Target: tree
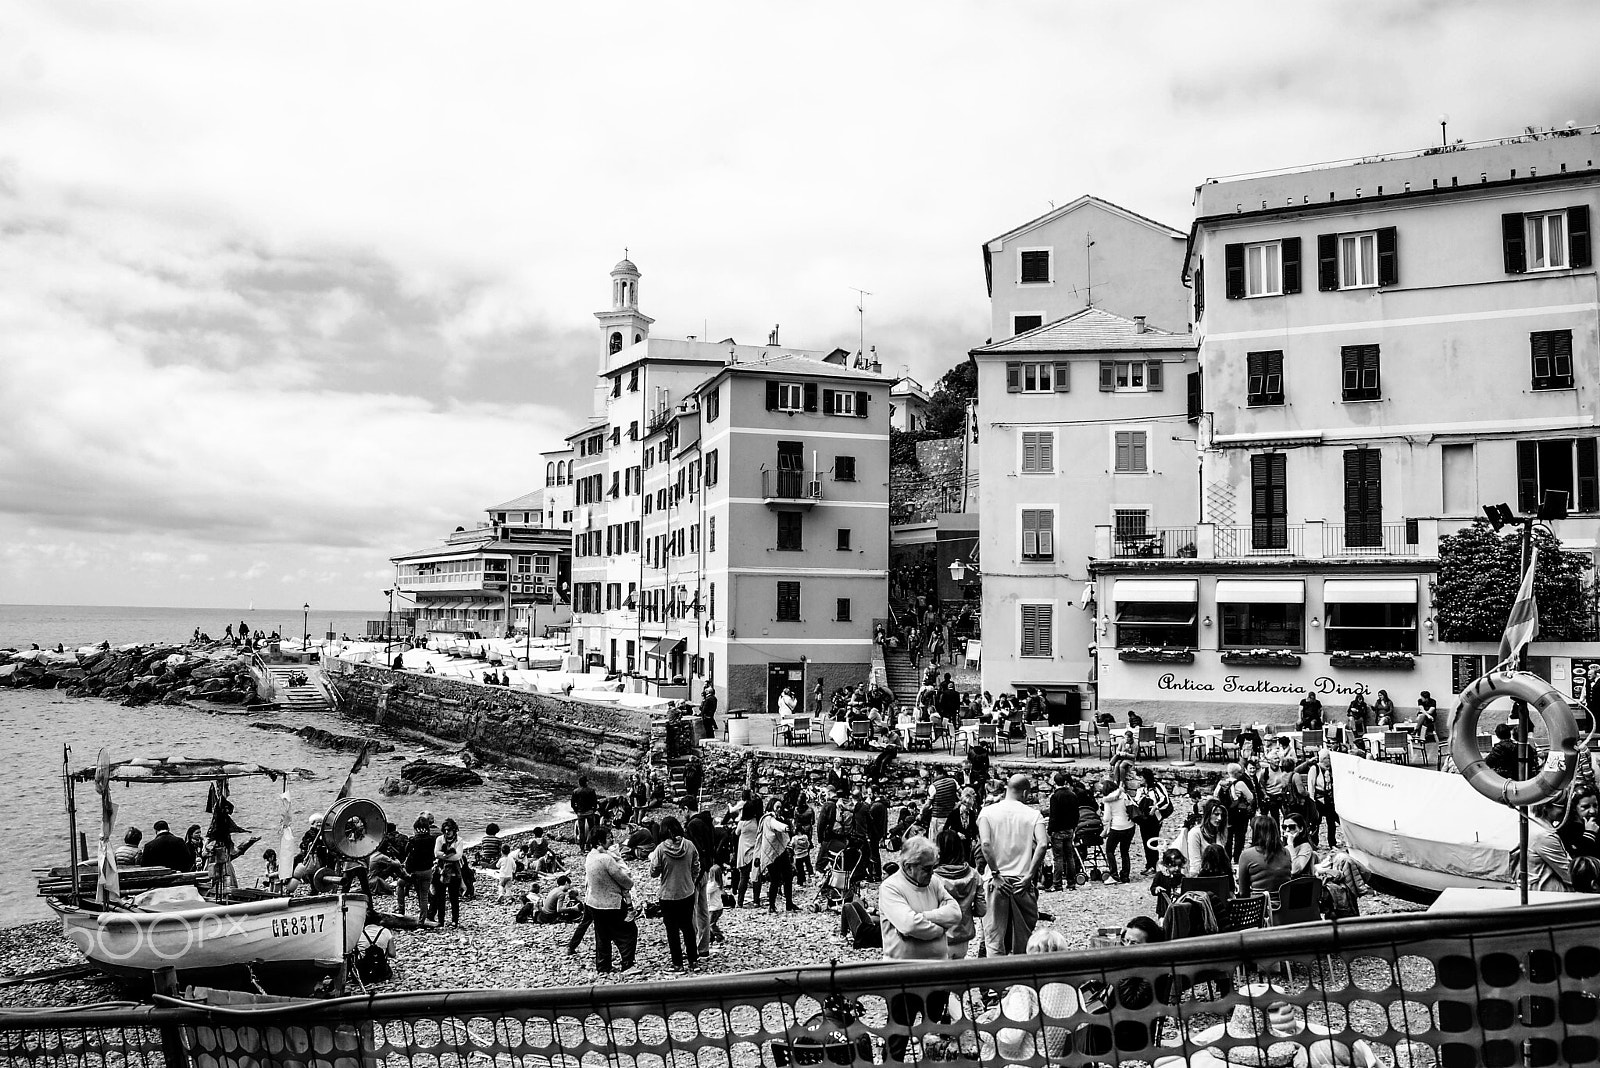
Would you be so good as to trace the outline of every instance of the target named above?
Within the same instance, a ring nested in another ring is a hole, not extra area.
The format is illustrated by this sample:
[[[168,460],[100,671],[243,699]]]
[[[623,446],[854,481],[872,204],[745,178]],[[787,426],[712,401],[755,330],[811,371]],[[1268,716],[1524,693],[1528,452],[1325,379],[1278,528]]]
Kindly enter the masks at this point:
[[[1471,526],[1440,540],[1440,567],[1434,590],[1434,604],[1439,624],[1440,639],[1447,642],[1487,642],[1500,640],[1521,580],[1520,532],[1494,533],[1482,519]],[[1558,539],[1544,527],[1534,527],[1533,540],[1539,551],[1534,584],[1539,613],[1538,640],[1555,641],[1591,640],[1594,636],[1593,602],[1584,580],[1589,563],[1586,554],[1563,551]]]
[[[930,437],[941,438],[959,436],[963,428],[968,403],[977,397],[977,370],[975,362],[969,358],[949,369],[938,381],[930,398],[927,416],[927,427],[931,432]]]

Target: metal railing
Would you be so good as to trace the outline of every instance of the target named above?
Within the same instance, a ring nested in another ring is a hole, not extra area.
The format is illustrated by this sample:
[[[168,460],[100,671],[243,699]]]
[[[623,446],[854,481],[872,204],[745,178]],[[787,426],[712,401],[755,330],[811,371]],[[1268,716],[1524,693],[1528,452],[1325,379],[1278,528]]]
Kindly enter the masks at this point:
[[[1596,1021],[1600,984],[1600,900],[1458,914],[1414,914],[1272,928],[1138,946],[948,962],[885,963],[712,976],[685,981],[529,990],[446,991],[357,997],[240,1011],[120,1006],[0,1015],[0,1061],[31,1066],[239,1067],[264,1063],[330,1068],[506,1066],[510,1068],[772,1068],[942,1062],[992,1065],[1148,1065],[1209,1052],[1191,1063],[1436,1065],[1569,1064],[1600,1060]]]
[[[1230,526],[1217,525],[1214,532],[1215,558],[1231,558],[1265,556],[1301,556],[1304,528],[1300,525],[1289,525],[1274,530],[1266,528],[1259,530],[1254,525]]]
[[[1113,558],[1191,558],[1196,556],[1196,527],[1168,528],[1145,528],[1141,531],[1118,531],[1113,534]]]
[[[821,498],[821,482],[804,471],[784,470],[762,470],[761,475],[762,498],[766,500],[813,500]]]
[[[1330,523],[1324,526],[1323,551],[1325,556],[1371,555],[1418,555],[1418,544],[1407,542],[1407,523],[1401,522],[1352,525]]]

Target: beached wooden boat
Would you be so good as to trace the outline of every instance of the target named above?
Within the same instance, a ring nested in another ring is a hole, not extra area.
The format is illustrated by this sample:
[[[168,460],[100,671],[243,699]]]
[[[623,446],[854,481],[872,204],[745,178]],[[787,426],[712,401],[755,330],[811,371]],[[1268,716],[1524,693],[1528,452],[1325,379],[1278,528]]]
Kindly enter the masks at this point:
[[[261,989],[276,993],[309,993],[330,976],[338,986],[348,957],[358,949],[368,913],[368,898],[359,894],[267,899],[229,904],[210,904],[195,894],[131,909],[53,901],[49,904],[61,917],[64,933],[99,971],[139,985],[149,985],[157,970],[176,967],[179,984]]]

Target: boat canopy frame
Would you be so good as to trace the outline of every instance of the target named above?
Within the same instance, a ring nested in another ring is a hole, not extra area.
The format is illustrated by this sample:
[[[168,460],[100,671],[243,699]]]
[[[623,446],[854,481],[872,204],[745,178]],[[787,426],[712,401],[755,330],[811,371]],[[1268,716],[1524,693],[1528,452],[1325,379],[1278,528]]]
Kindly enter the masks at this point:
[[[274,781],[287,777],[284,771],[263,765],[211,757],[157,757],[131,759],[109,764],[109,782],[129,784],[179,784],[213,782],[217,780],[250,777],[264,777]],[[94,782],[100,774],[99,767],[88,767],[73,774],[74,781]]]

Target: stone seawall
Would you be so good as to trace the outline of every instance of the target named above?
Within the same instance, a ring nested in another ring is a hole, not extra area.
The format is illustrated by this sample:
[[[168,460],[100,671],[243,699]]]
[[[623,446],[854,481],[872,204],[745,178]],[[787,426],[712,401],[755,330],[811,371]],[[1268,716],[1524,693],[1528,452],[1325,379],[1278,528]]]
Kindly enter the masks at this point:
[[[330,662],[326,676],[339,693],[347,712],[395,730],[468,745],[482,756],[518,764],[552,766],[592,775],[605,784],[620,785],[647,764],[653,745],[660,743],[647,711],[571,700],[564,697],[488,686],[466,680],[393,671],[369,665],[352,665],[338,671]]]

